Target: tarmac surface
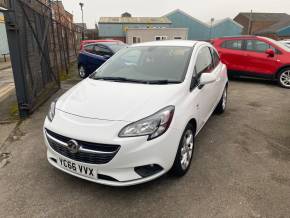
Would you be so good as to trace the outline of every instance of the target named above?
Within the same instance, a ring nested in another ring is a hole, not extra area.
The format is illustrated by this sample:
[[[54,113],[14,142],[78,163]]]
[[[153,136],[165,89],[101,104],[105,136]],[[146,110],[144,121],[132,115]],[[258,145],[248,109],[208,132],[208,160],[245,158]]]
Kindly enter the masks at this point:
[[[50,166],[46,159],[46,149],[43,142],[42,127],[48,108],[48,103],[43,106],[29,118],[16,127],[6,142],[0,148],[0,217],[151,217],[290,217],[290,90],[284,89],[271,82],[248,80],[236,80],[230,82],[229,91],[229,102],[226,113],[220,116],[213,115],[197,137],[196,146],[193,162],[187,175],[179,179],[166,175],[161,178],[151,182],[137,186],[120,188],[103,186],[79,179],[64,173]],[[68,83],[64,88],[70,88]]]

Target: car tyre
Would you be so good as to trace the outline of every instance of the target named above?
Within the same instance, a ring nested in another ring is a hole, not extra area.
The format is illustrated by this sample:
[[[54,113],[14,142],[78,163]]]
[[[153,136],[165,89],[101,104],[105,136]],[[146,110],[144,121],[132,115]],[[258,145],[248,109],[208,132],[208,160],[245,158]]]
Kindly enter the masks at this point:
[[[78,68],[78,71],[80,78],[84,79],[85,77],[86,79],[86,74],[85,69],[81,64]]]
[[[226,86],[223,92],[222,96],[215,110],[216,115],[217,114],[221,114],[225,112],[227,103],[227,88]]]
[[[278,73],[278,77],[277,77],[279,85],[284,88],[286,88],[290,89],[290,68],[286,68],[282,70]]]
[[[195,133],[195,128],[191,125],[193,124],[188,124],[185,129],[182,135],[177,152],[174,162],[174,163],[170,171],[170,174],[174,176],[180,177],[185,175],[190,167],[191,164],[194,151]]]

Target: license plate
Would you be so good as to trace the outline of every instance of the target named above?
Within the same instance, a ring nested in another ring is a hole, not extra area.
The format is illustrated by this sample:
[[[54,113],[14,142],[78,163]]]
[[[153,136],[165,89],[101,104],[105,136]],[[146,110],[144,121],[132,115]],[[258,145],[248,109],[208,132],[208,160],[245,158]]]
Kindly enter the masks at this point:
[[[97,171],[93,168],[80,164],[73,162],[73,161],[61,158],[60,157],[58,163],[62,168],[67,170],[78,174],[87,177],[93,178],[97,178]]]

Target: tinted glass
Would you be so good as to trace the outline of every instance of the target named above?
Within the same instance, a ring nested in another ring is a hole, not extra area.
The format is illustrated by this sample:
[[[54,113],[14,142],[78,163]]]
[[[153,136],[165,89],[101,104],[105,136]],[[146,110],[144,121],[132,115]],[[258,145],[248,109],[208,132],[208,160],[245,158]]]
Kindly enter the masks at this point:
[[[90,53],[94,53],[93,52],[94,45],[86,45],[84,48],[85,51]]]
[[[213,64],[215,68],[220,62],[220,58],[216,51],[214,50],[216,49],[211,48],[212,56],[213,60]]]
[[[226,40],[222,45],[223,48],[226,48],[236,50],[242,50],[242,46],[243,42],[242,40]]]
[[[94,54],[102,56],[107,55],[112,55],[112,51],[105,47],[101,45],[95,45],[94,50]]]
[[[115,53],[123,48],[127,47],[127,44],[121,43],[122,42],[119,42],[115,43],[101,43],[104,44],[108,47]]]
[[[271,49],[275,51],[275,48],[274,48],[270,45],[269,44],[262,41],[256,40],[247,40],[246,43],[246,50],[251,51],[259,52],[264,53],[267,49]]]
[[[174,82],[183,82],[188,66],[189,59],[191,55],[192,47],[166,46],[139,46],[137,47],[132,47],[123,49],[115,55],[93,74],[91,78],[99,79],[103,77],[120,77],[133,80],[147,81],[166,80]]]
[[[208,47],[204,47],[199,51],[196,62],[195,69],[196,73],[199,74],[211,71],[213,66],[212,58],[210,50]]]

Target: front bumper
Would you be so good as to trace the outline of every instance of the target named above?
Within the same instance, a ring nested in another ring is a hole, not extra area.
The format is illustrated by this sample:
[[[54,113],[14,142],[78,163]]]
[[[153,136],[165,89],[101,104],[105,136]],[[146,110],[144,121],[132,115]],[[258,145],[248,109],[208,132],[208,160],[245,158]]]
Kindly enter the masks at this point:
[[[45,143],[47,147],[47,157],[50,164],[59,169],[65,172],[83,179],[102,184],[114,186],[126,186],[140,184],[157,178],[166,173],[172,167],[175,157],[181,135],[177,129],[170,127],[165,134],[151,141],[147,141],[147,137],[118,138],[118,131],[128,123],[122,121],[114,122],[110,121],[90,120],[86,122],[86,118],[76,118],[75,116],[62,112],[51,122],[46,119],[43,131],[44,133]],[[75,159],[73,160],[66,156],[64,156],[51,147],[48,139],[46,129],[47,129],[72,139],[87,141],[94,143],[113,144],[121,145],[120,146],[119,150],[109,162],[101,164],[84,163]],[[99,177],[93,178],[78,174],[62,167],[59,162],[59,158],[63,158],[93,169],[98,172]],[[155,165],[160,166],[160,170],[146,177],[136,172],[136,167],[147,166],[151,166]],[[100,132],[100,134],[96,134],[96,132]]]

